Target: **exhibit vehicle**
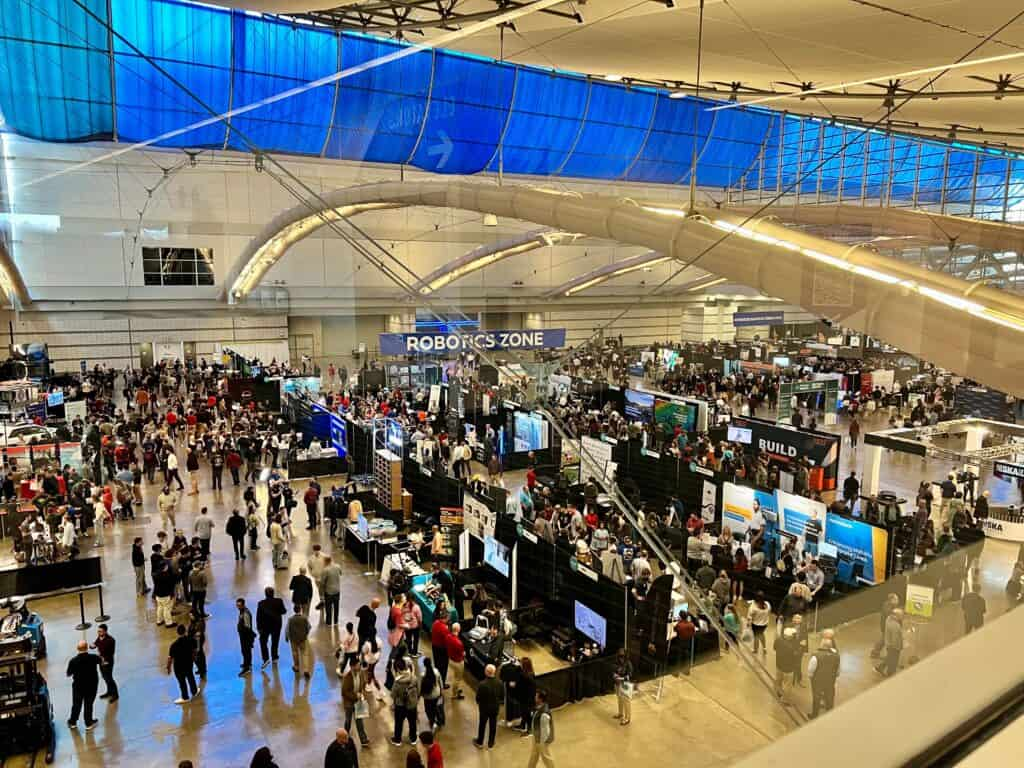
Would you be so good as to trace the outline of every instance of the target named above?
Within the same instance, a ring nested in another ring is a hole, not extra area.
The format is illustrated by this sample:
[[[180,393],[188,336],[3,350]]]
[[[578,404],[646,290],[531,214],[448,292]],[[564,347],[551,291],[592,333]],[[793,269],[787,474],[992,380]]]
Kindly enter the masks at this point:
[[[37,668],[37,656],[33,649],[32,640],[28,636],[0,638],[0,762],[11,756],[26,753],[33,753],[31,760],[34,765],[36,752],[44,750],[46,764],[53,762],[55,750],[55,737],[52,702],[46,681]]]
[[[0,622],[0,640],[21,637],[28,637],[31,641],[36,657],[40,659],[45,658],[47,654],[47,646],[44,628],[44,623],[41,615],[29,609],[24,598],[11,596],[0,601],[0,610],[5,609],[9,612]]]

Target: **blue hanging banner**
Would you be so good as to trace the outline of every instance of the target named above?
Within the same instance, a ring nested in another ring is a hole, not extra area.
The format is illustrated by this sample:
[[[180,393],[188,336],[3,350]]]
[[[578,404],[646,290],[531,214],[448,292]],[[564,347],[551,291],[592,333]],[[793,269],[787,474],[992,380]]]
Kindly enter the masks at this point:
[[[780,325],[784,323],[784,311],[762,311],[760,312],[736,312],[733,316],[733,327]]]
[[[403,333],[379,334],[380,353],[384,355],[402,355],[414,353],[443,354],[478,350],[519,350],[564,347],[566,332],[564,328],[555,329],[504,330],[474,331],[461,333]]]

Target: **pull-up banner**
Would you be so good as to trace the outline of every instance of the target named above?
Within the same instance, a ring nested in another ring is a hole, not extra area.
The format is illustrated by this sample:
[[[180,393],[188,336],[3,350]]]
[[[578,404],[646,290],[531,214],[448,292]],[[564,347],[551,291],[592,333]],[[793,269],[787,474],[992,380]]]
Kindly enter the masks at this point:
[[[520,350],[564,347],[566,332],[564,328],[554,329],[503,330],[477,331],[460,333],[399,333],[379,334],[380,353],[384,355],[402,355],[415,353],[436,354],[477,350]]]

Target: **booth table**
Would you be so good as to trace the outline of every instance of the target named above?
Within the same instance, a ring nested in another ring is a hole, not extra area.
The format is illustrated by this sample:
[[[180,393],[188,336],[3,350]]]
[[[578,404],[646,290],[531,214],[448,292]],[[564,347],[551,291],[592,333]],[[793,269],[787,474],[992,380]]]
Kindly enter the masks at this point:
[[[291,460],[288,465],[289,480],[294,480],[345,474],[348,470],[347,458],[335,456],[322,456],[318,458],[296,459]]]
[[[1013,542],[1024,542],[1024,515],[1015,509],[1001,508],[990,508],[989,516],[980,520],[979,525],[983,530],[986,537]]]
[[[344,549],[353,554],[360,562],[370,564],[374,572],[378,571],[377,564],[382,557],[386,557],[394,552],[392,545],[399,540],[397,536],[393,536],[385,538],[377,538],[372,536],[367,539],[362,536],[354,523],[344,526]]]
[[[422,628],[429,633],[435,619],[437,604],[426,592],[426,586],[431,580],[431,573],[423,573],[413,577],[411,595],[421,610],[422,616]],[[449,605],[449,627],[459,621],[459,614],[454,606]]]

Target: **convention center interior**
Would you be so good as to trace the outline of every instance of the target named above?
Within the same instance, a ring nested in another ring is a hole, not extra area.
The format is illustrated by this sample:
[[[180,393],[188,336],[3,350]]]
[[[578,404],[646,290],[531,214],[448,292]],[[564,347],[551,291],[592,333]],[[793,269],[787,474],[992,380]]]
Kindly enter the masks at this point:
[[[0,474],[0,767],[135,768],[534,768],[680,764],[702,768],[1012,766],[1024,751],[1024,657],[1009,652],[1023,638],[1024,492],[1024,7],[1001,0],[0,0]]]

